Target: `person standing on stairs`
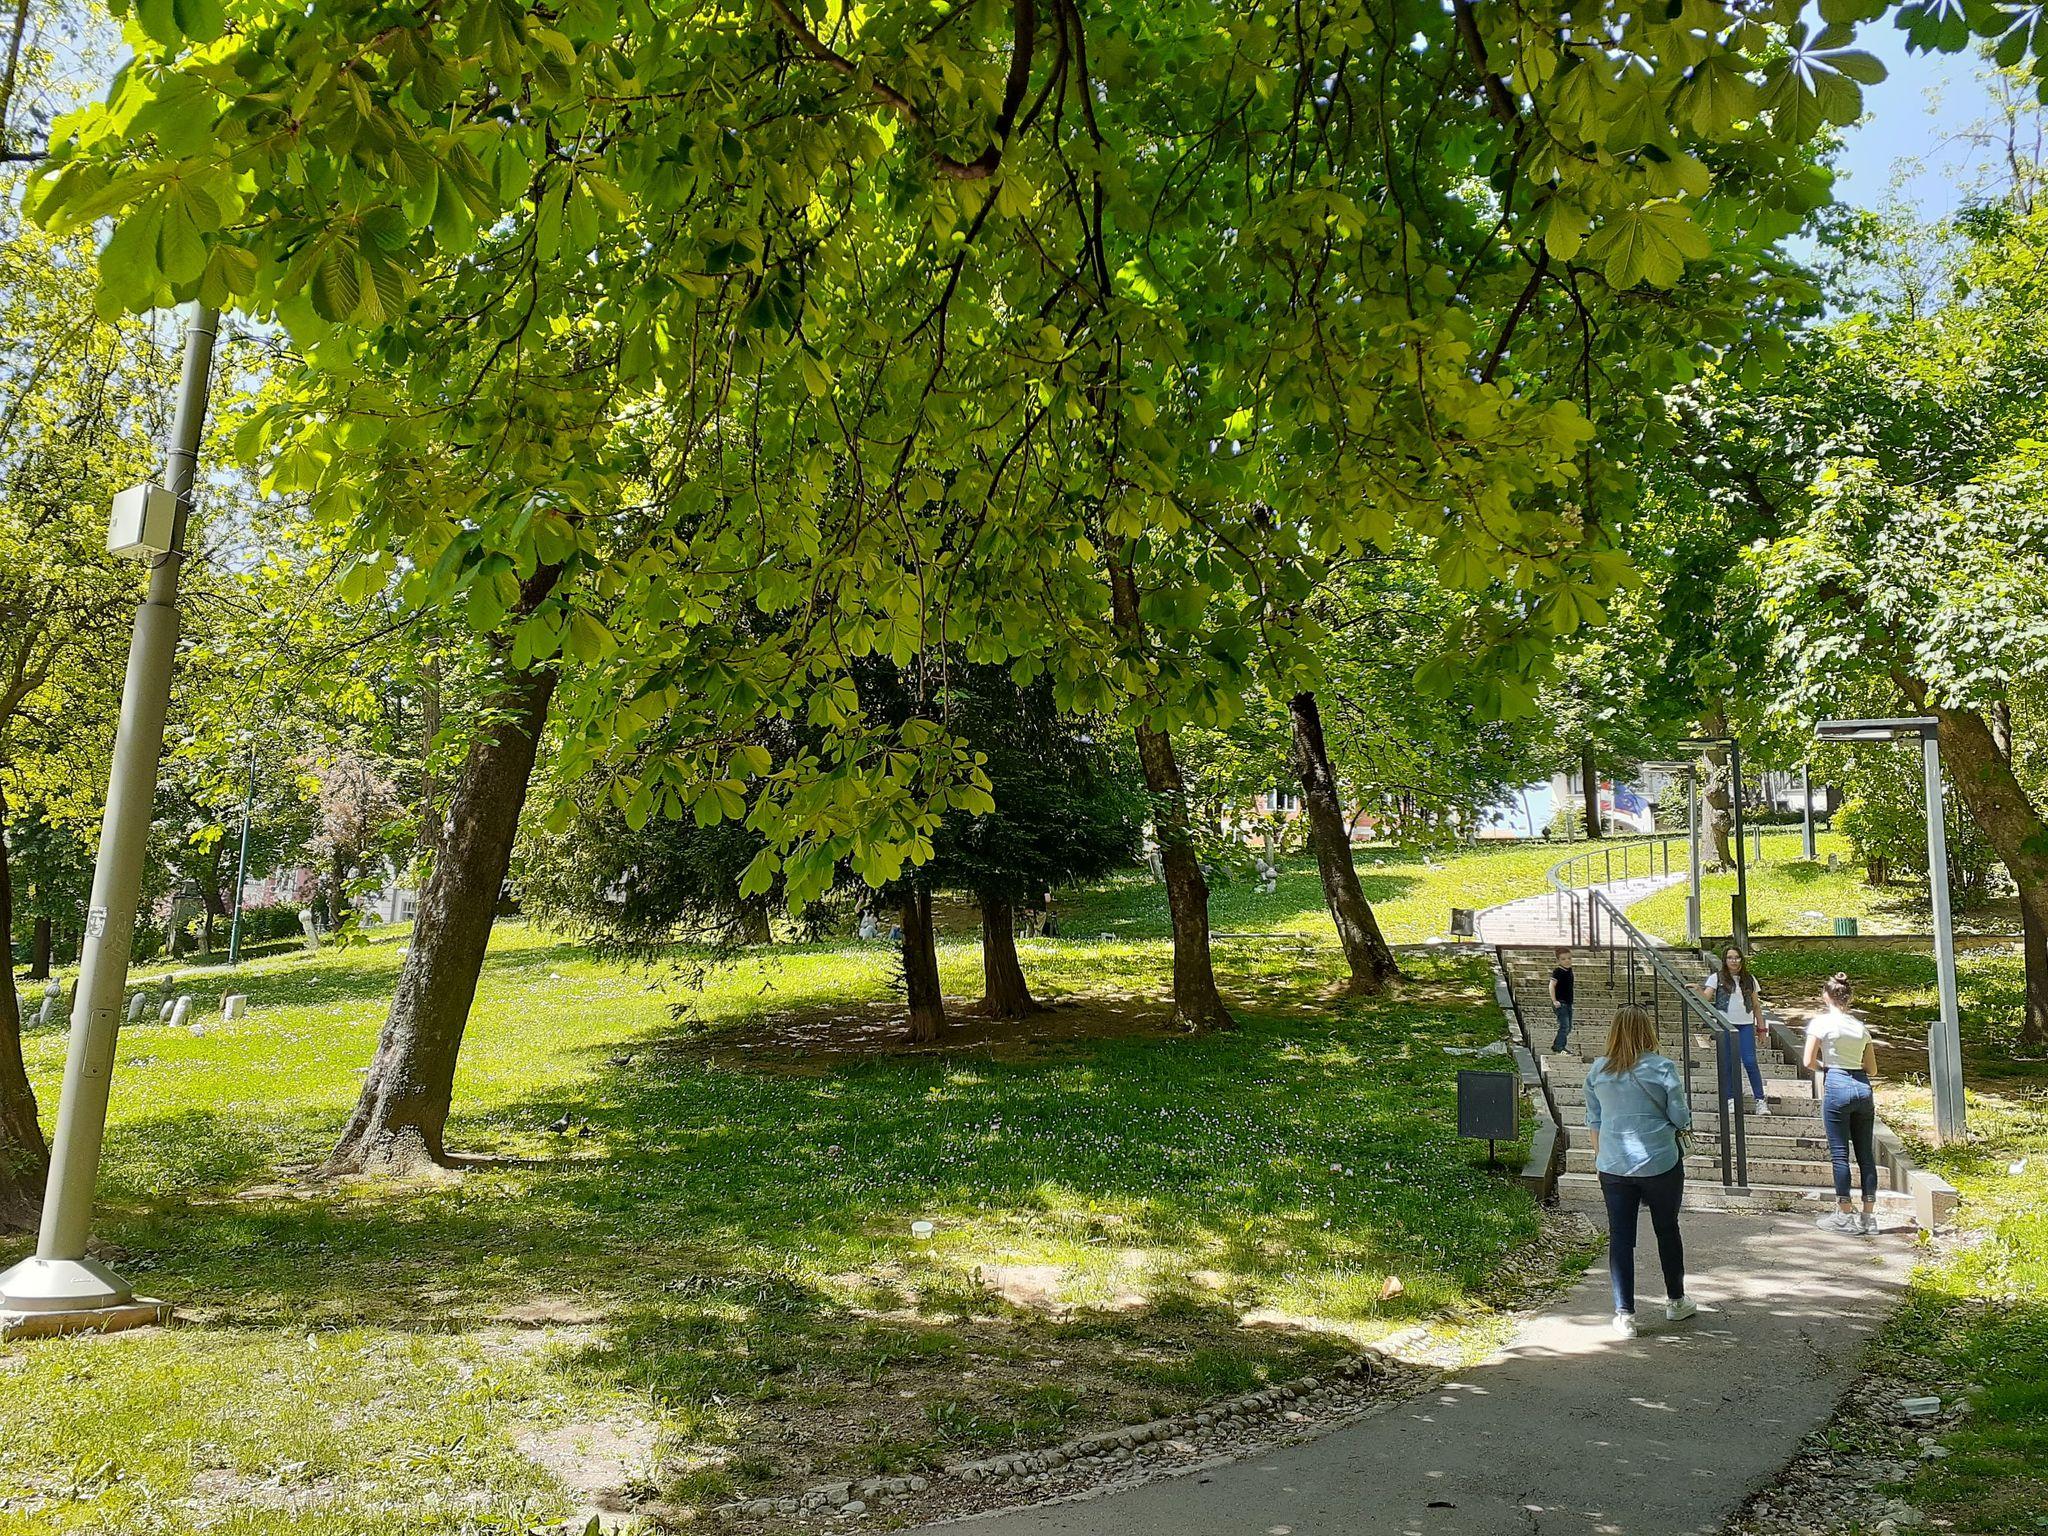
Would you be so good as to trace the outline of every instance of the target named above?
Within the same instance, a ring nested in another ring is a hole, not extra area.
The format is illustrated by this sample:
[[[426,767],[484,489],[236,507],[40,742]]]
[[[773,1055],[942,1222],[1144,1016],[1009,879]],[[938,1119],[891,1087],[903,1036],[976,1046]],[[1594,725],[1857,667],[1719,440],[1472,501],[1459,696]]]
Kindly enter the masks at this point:
[[[1720,1051],[1720,1090],[1723,1101],[1731,1104],[1742,1089],[1741,1076],[1745,1070],[1753,1093],[1755,1114],[1766,1117],[1770,1112],[1757,1052],[1758,1037],[1767,1030],[1761,997],[1741,950],[1731,945],[1725,950],[1720,966],[1704,978],[1699,991],[1733,1026],[1728,1050]]]
[[[1567,1049],[1574,1018],[1574,987],[1573,952],[1569,947],[1561,946],[1556,951],[1557,964],[1550,975],[1548,986],[1549,996],[1556,1017],[1557,1029],[1552,1049],[1553,1053],[1562,1053]]]
[[[1808,1071],[1824,1070],[1822,1105],[1823,1122],[1830,1146],[1838,1211],[1819,1218],[1817,1224],[1823,1229],[1850,1235],[1874,1235],[1877,1231],[1876,1207],[1878,1180],[1874,1143],[1875,1110],[1870,1076],[1876,1049],[1866,1022],[1847,1010],[1853,991],[1845,973],[1838,972],[1822,985],[1822,1009],[1808,1021],[1802,1062]],[[1850,1158],[1852,1147],[1859,1170],[1862,1205],[1860,1217],[1852,1205],[1850,1190]]]
[[[1679,1136],[1691,1126],[1691,1115],[1679,1067],[1657,1051],[1657,1022],[1649,1010],[1630,1003],[1616,1010],[1604,1054],[1590,1065],[1585,1082],[1586,1116],[1609,1225],[1609,1257],[1616,1334],[1635,1338],[1635,1256],[1640,1211],[1648,1206],[1666,1291],[1666,1317],[1674,1322],[1694,1315],[1698,1307],[1685,1293],[1685,1266],[1679,1215],[1683,1199],[1684,1161]]]

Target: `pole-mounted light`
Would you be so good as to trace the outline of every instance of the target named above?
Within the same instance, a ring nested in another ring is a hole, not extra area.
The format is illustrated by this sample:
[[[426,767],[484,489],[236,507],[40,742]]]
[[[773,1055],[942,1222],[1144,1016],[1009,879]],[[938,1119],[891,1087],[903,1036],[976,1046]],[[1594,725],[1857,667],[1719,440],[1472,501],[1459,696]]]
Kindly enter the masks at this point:
[[[1944,792],[1942,787],[1938,719],[1928,716],[1819,721],[1815,729],[1818,739],[1831,742],[1885,742],[1918,740],[1921,746],[1927,826],[1929,877],[1941,1018],[1929,1031],[1928,1050],[1934,1097],[1936,1142],[1949,1142],[1967,1134],[1952,914],[1947,865]]]

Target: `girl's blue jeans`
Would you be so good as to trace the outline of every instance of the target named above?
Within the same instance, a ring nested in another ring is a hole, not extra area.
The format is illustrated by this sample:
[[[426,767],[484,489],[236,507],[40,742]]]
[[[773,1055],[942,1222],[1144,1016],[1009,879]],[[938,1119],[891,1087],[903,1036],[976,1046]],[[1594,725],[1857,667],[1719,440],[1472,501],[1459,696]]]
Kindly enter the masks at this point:
[[[1735,1098],[1739,1094],[1741,1073],[1737,1066],[1738,1053],[1741,1069],[1746,1071],[1755,1099],[1765,1098],[1764,1084],[1758,1060],[1755,1030],[1752,1025],[1742,1025],[1732,1031],[1732,1036],[1718,1052],[1721,1095],[1724,1101]]]
[[[1879,1189],[1874,1147],[1874,1099],[1867,1071],[1830,1067],[1825,1074],[1821,1113],[1831,1152],[1835,1190],[1838,1201],[1847,1202],[1851,1196],[1850,1159],[1852,1149],[1858,1165],[1862,1197],[1867,1202],[1874,1202]]]

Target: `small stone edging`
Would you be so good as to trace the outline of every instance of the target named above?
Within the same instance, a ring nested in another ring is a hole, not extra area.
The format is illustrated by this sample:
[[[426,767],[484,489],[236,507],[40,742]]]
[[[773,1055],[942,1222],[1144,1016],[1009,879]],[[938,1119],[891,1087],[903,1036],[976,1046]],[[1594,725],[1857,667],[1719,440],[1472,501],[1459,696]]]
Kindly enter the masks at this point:
[[[1157,1463],[1185,1464],[1190,1458],[1222,1455],[1235,1448],[1247,1428],[1263,1427],[1269,1440],[1277,1422],[1291,1428],[1346,1417],[1379,1404],[1400,1385],[1413,1385],[1419,1374],[1375,1352],[1347,1360],[1324,1376],[1313,1375],[1220,1401],[1183,1415],[1097,1432],[1047,1448],[949,1464],[934,1476],[887,1476],[819,1483],[796,1494],[736,1501],[715,1507],[713,1514],[744,1519],[863,1515],[888,1500],[931,1491],[939,1482],[956,1482],[962,1491],[1040,1494],[1055,1482],[1100,1483],[1104,1474],[1144,1473]]]

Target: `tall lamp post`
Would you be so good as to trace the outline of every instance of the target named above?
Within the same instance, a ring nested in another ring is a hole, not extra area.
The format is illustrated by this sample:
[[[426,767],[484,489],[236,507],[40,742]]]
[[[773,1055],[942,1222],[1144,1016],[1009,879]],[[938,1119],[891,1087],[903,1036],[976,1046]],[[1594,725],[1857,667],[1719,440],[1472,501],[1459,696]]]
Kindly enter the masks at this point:
[[[1935,1139],[1939,1144],[1959,1139],[1967,1134],[1953,928],[1947,867],[1945,813],[1937,719],[1929,717],[1820,721],[1815,731],[1820,740],[1840,742],[1919,741],[1923,764],[1929,874],[1940,1007],[1940,1020],[1929,1030],[1928,1049],[1935,1113]]]
[[[1743,844],[1742,790],[1743,784],[1739,742],[1732,736],[1686,738],[1677,744],[1684,748],[1703,752],[1716,748],[1725,749],[1728,754],[1730,773],[1731,842],[1735,866],[1737,889],[1731,901],[1730,919],[1731,937],[1736,947],[1746,955],[1750,947],[1747,907],[1746,865]]]
[[[117,496],[109,536],[109,550],[150,555],[147,593],[134,621],[94,875],[37,1251],[0,1276],[0,1335],[113,1329],[159,1321],[167,1310],[161,1303],[139,1300],[125,1280],[86,1253],[127,974],[170,695],[178,627],[177,600],[189,509],[210,384],[218,312],[195,304],[189,315],[177,408],[166,452],[166,485],[136,487]]]
[[[1699,813],[1699,776],[1697,764],[1693,762],[1653,762],[1644,764],[1645,768],[1683,778],[1687,789],[1688,877],[1687,926],[1688,943],[1696,950],[1702,945],[1702,915],[1700,820]]]

